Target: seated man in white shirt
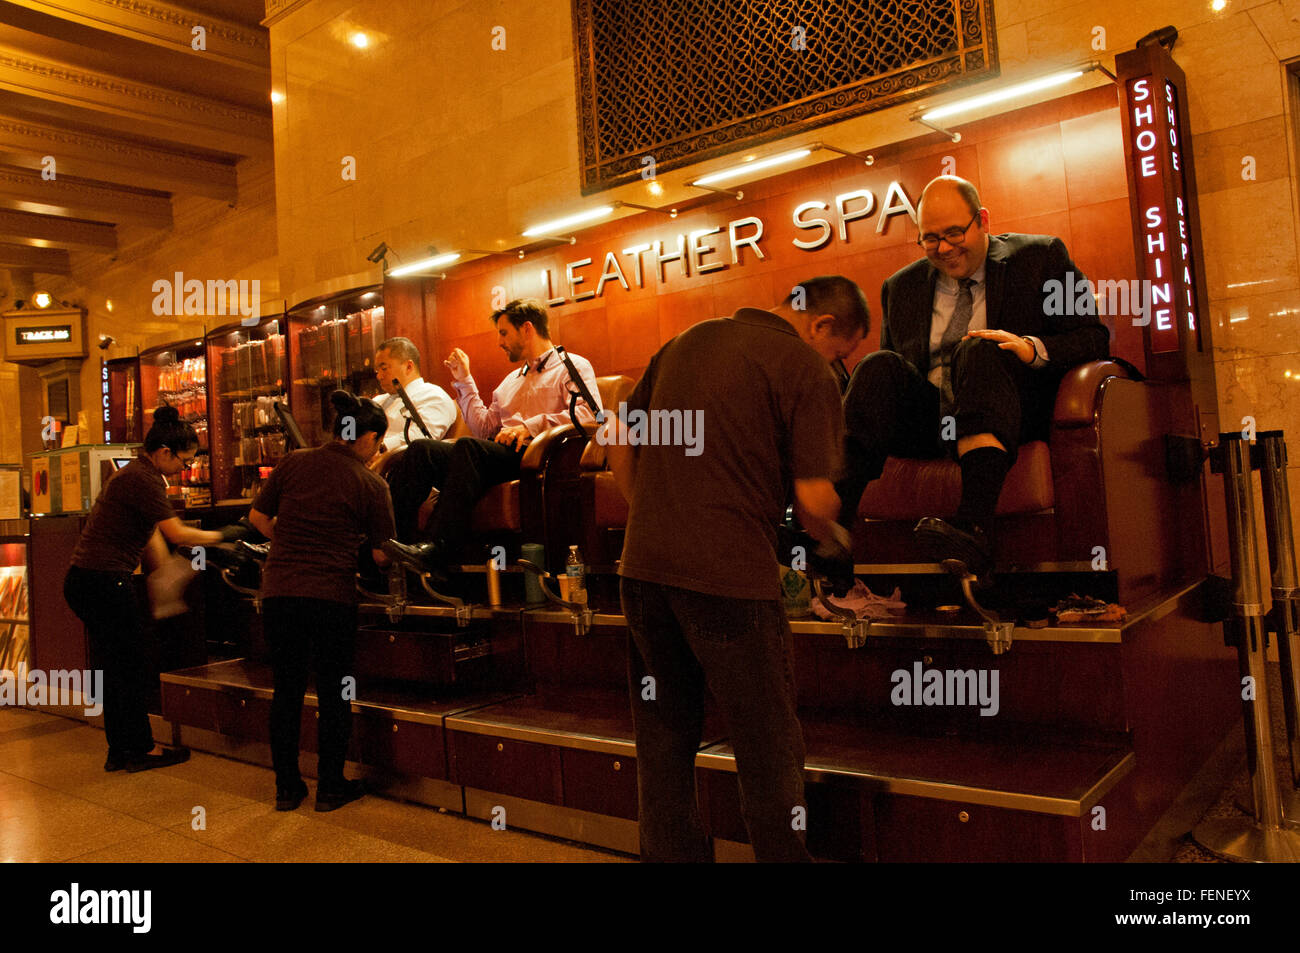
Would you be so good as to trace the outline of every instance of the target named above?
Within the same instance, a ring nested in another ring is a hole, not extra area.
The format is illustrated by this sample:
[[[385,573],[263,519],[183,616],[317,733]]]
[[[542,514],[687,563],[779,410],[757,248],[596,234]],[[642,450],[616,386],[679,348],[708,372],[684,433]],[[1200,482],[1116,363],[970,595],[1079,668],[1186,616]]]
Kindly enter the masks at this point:
[[[416,439],[388,473],[399,540],[413,541],[418,538],[418,511],[433,486],[441,490],[425,534],[430,541],[415,546],[392,541],[383,548],[396,560],[422,571],[438,572],[456,555],[468,536],[474,505],[491,486],[519,478],[521,456],[533,437],[554,426],[569,423],[570,394],[577,390],[549,338],[547,305],[534,299],[517,299],[491,315],[502,347],[512,362],[524,361],[523,367],[508,374],[493,393],[490,405],[485,404],[471,375],[468,356],[457,347],[446,361],[463,415],[475,436],[451,441]],[[568,355],[593,397],[599,402],[597,383],[590,362],[576,354]],[[580,398],[575,411],[580,423],[595,424],[594,412]]]
[[[370,462],[371,469],[382,471],[393,451],[423,437],[423,433],[410,416],[398,392],[398,382],[403,387],[432,439],[441,439],[456,421],[456,404],[443,388],[422,379],[420,368],[420,353],[414,343],[405,337],[393,337],[382,342],[376,349],[374,370],[380,385],[387,395],[376,400],[388,415],[389,427],[385,443],[380,452]]]

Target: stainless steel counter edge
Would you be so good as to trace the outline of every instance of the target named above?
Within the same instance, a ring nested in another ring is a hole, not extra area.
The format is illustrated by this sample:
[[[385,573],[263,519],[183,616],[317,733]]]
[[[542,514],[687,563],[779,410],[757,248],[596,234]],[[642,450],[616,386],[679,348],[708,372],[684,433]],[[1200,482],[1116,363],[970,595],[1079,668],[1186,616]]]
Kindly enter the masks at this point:
[[[814,781],[835,778],[853,777],[877,782],[881,792],[1034,812],[1069,817],[1082,817],[1135,768],[1136,760],[1133,752],[1128,752],[1109,769],[1078,799],[1016,793],[995,789],[919,779],[893,777],[818,765],[810,760],[805,762],[805,776]],[[696,754],[695,766],[736,773],[734,753],[705,748]]]

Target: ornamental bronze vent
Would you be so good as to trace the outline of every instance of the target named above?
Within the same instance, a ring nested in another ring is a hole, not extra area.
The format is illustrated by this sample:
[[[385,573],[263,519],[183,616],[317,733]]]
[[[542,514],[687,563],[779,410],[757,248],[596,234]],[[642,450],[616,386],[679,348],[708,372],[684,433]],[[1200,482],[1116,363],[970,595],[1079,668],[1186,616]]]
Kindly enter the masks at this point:
[[[573,0],[580,143],[583,193],[589,193],[639,178],[649,155],[660,172],[893,105],[998,73],[992,0]]]

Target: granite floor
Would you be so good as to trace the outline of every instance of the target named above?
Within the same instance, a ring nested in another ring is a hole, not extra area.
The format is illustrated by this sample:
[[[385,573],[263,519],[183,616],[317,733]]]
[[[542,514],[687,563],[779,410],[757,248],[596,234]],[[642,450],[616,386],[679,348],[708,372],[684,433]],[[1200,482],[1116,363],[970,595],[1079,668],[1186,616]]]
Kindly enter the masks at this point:
[[[627,862],[632,858],[514,830],[493,830],[488,823],[372,795],[329,814],[315,814],[311,798],[293,813],[274,811],[274,776],[269,769],[195,751],[188,763],[138,774],[104,773],[104,732],[82,722],[28,710],[0,707],[0,862],[197,862],[284,861],[307,862]]]
[[[102,730],[82,722],[30,710],[0,707],[0,862],[254,862],[629,862],[635,858],[516,830],[493,830],[489,824],[420,805],[372,795],[327,815],[313,812],[311,798],[292,814],[274,811],[273,773],[267,768],[196,751],[186,764],[133,775],[103,772],[105,745]],[[1195,844],[1189,833],[1200,818],[1238,812],[1237,803],[1250,803],[1241,728],[1233,730],[1129,859],[1138,862],[1213,862],[1218,859]],[[1275,740],[1285,739],[1279,712],[1275,713]],[[1284,778],[1287,766],[1278,750],[1278,768]]]

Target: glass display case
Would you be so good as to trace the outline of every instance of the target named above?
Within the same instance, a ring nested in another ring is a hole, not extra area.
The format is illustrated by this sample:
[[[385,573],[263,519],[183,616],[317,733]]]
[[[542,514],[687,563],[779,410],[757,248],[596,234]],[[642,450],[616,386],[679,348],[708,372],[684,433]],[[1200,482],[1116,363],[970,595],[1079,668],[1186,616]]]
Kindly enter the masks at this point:
[[[26,520],[0,520],[0,671],[17,672],[20,667],[30,667],[30,619],[27,557]]]
[[[140,383],[140,364],[138,356],[105,361],[102,371],[103,407],[104,414],[103,425],[105,443],[138,443],[143,441],[143,419]]]
[[[174,479],[168,489],[169,498],[181,503],[187,508],[209,506],[213,502],[209,453],[209,405],[207,385],[208,372],[205,345],[201,339],[147,350],[140,354],[140,390],[143,410],[141,425],[144,435],[152,425],[155,408],[166,405],[176,407],[182,420],[191,424],[198,435],[199,449],[193,464]]]
[[[287,398],[286,384],[289,378],[283,316],[264,317],[256,326],[234,325],[218,329],[207,336],[208,362],[213,372],[210,456],[214,499],[221,503],[248,501],[255,497],[264,478],[287,451],[284,428],[272,405]]]
[[[380,391],[373,369],[375,347],[386,338],[381,286],[373,286],[306,302],[289,311],[288,315],[292,377],[291,407],[308,443],[317,446],[328,433],[332,420],[332,409],[327,396],[335,389],[344,389],[361,396],[376,396]]]

